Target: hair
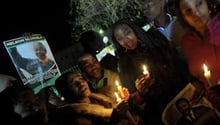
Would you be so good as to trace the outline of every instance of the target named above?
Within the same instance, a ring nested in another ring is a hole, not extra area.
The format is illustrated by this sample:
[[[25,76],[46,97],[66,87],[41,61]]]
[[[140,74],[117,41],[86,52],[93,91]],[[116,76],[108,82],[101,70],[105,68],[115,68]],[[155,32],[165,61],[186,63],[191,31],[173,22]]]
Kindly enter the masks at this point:
[[[64,97],[66,101],[70,101],[74,100],[73,96],[72,91],[69,87],[69,82],[70,76],[76,74],[80,74],[79,72],[71,71],[72,72],[67,72],[58,77],[55,82],[55,87],[58,91],[60,95]]]
[[[14,86],[10,86],[7,91],[8,91],[10,96],[9,96],[13,103],[15,104],[22,101],[25,96],[29,95],[31,92],[34,96],[34,91],[29,86],[23,85],[12,85]]]
[[[182,102],[187,102],[189,105],[190,103],[191,102],[187,99],[183,97],[181,98],[179,98],[175,103],[176,108],[179,110],[179,106],[178,105]]]
[[[195,31],[195,29],[186,22],[183,15],[182,14],[180,8],[180,4],[181,0],[175,0],[174,4],[175,8],[175,12],[179,19],[180,23],[184,26],[186,26]],[[210,11],[211,11],[210,15],[211,17],[216,14],[216,10],[217,12],[216,7],[216,3],[214,1],[216,0],[204,0],[207,4]]]
[[[35,46],[40,46],[45,52],[46,53],[47,53],[47,49],[46,48],[41,42],[36,42],[38,43],[33,43],[33,47],[35,48]]]
[[[64,98],[70,98],[68,97],[72,94],[71,93],[68,87],[68,80],[69,78],[72,73],[73,72],[67,72],[63,74],[56,79],[55,83],[55,87],[58,91],[60,95],[61,94]]]
[[[85,50],[85,51],[93,54],[98,54],[96,53],[105,47],[105,45],[102,41],[102,38],[100,34],[95,31],[91,30],[88,30],[88,31],[83,32],[80,37],[79,41]]]
[[[113,24],[111,31],[111,36],[112,42],[114,45],[118,53],[124,52],[125,50],[117,41],[114,35],[115,30],[119,27],[123,25],[127,25],[132,29],[139,40],[140,41],[139,43],[140,45],[145,47],[150,48],[163,45],[164,47],[168,42],[168,40],[158,31],[152,27],[148,31],[144,31],[141,27],[141,26],[137,24],[134,20],[128,19],[121,19]]]

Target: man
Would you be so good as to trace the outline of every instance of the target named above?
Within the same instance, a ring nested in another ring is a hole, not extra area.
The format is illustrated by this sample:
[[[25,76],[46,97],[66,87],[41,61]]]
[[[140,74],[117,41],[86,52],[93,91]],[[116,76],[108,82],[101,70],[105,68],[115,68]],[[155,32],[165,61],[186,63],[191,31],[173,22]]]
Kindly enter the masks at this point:
[[[26,67],[28,71],[32,74],[36,74],[40,72],[41,70],[41,72],[45,72],[47,71],[55,64],[53,60],[49,59],[46,54],[47,54],[47,50],[45,46],[42,43],[38,42],[37,43],[33,43],[33,48],[35,53],[38,58],[39,59],[36,59],[32,61],[30,61],[30,63],[26,66],[28,67]]]
[[[116,81],[118,81],[120,85],[120,80],[119,76],[116,72],[106,69],[103,68],[100,63],[94,55],[87,53],[86,53],[78,59],[78,63],[80,67],[85,74],[88,80],[91,90],[96,93],[100,93],[105,95],[109,97],[114,100],[115,100],[115,97],[114,92],[118,91],[117,90]],[[124,93],[127,94],[125,97],[128,97],[129,93],[127,89],[125,88],[123,88]],[[128,98],[127,99],[124,100],[128,100]]]
[[[218,125],[220,124],[220,120],[219,117],[214,110],[210,108],[203,105],[198,106],[196,107],[192,107],[189,101],[185,98],[181,98],[177,100],[175,104],[177,109],[182,115],[178,120],[177,123],[177,125]]]
[[[170,12],[168,12],[167,3],[168,5],[168,0],[144,0],[143,9],[144,16],[148,19],[146,20],[151,23],[157,29],[170,41],[174,42],[174,44],[178,45],[179,43],[180,38],[181,40],[182,35],[184,35],[186,31],[186,28],[183,28],[182,25],[179,24],[179,20]],[[169,4],[173,4],[172,1],[169,1]],[[168,6],[171,7],[171,6],[172,5]]]

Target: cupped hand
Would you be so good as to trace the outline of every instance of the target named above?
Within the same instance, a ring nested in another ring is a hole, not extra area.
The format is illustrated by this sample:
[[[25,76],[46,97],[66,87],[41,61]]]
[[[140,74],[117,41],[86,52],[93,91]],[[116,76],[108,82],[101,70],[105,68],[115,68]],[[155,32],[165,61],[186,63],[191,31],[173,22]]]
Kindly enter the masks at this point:
[[[146,75],[142,75],[137,78],[135,82],[135,86],[138,91],[141,92],[147,87],[150,85],[150,79],[151,79],[149,74],[144,74]]]

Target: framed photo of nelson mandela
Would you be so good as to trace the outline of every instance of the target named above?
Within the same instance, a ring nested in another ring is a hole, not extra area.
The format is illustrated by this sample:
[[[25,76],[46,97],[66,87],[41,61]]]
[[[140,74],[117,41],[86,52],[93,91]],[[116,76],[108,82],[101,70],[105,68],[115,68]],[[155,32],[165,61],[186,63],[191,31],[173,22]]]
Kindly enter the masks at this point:
[[[53,55],[45,37],[39,34],[33,34],[29,36],[24,36],[9,40],[3,42],[6,49],[24,85],[27,85],[34,89],[35,93],[39,92],[42,88],[47,87],[45,86],[53,85],[55,80],[59,75],[60,77],[60,71]]]

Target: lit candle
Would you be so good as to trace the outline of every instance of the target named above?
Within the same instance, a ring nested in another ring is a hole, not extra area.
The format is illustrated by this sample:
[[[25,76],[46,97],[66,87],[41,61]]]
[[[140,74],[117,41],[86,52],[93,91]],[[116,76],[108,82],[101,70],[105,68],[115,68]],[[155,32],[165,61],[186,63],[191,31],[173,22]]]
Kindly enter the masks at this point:
[[[119,92],[121,97],[124,98],[125,97],[123,91],[122,87],[116,79],[115,83],[117,87],[118,92]]]
[[[205,64],[203,64],[204,74],[204,76],[207,80],[210,86],[214,85],[213,84],[211,78],[211,72]]]
[[[144,75],[149,74],[149,70],[148,72],[147,67],[146,65],[143,65],[143,73]]]
[[[120,102],[122,100],[119,96],[117,92],[114,92],[114,94],[116,98],[116,102]]]

